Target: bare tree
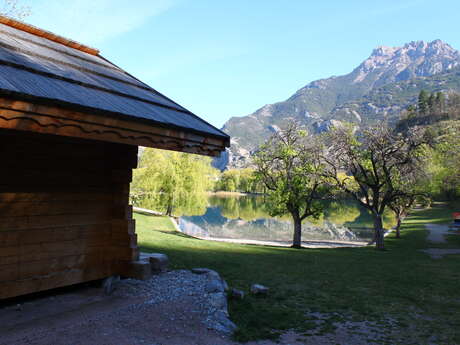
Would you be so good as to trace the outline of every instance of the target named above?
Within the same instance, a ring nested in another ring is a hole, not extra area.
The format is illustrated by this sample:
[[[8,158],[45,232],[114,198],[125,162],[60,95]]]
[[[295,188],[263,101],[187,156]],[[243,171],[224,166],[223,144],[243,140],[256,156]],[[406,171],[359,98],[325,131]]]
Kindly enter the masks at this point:
[[[0,4],[0,15],[6,16],[20,20],[23,19],[31,14],[31,10],[29,6],[22,5],[21,6],[19,1],[17,0],[3,0]]]
[[[397,200],[408,197],[407,189],[401,187],[415,182],[423,160],[423,155],[419,152],[426,141],[425,136],[420,133],[410,133],[406,136],[394,133],[384,125],[364,130],[360,136],[355,135],[350,127],[336,128],[325,136],[327,148],[327,153],[323,157],[328,167],[326,174],[330,182],[350,195],[371,212],[374,220],[374,238],[377,249],[384,250],[384,234],[382,218],[385,209]],[[348,175],[344,178],[338,172],[343,172]]]
[[[396,224],[395,228],[396,232],[396,238],[400,239],[400,230],[401,224],[404,219],[409,213],[409,212],[413,207],[415,203],[416,199],[416,195],[409,195],[405,196],[402,196],[394,199],[388,206],[393,212],[396,218]]]
[[[321,150],[317,141],[312,138],[295,122],[290,122],[285,129],[274,134],[259,149],[256,153],[254,159],[257,178],[266,186],[268,197],[268,205],[269,213],[273,216],[278,216],[290,213],[294,223],[293,248],[301,248],[301,235],[302,221],[309,216],[318,217],[323,210],[320,201],[323,189],[322,172],[324,166],[321,161]]]

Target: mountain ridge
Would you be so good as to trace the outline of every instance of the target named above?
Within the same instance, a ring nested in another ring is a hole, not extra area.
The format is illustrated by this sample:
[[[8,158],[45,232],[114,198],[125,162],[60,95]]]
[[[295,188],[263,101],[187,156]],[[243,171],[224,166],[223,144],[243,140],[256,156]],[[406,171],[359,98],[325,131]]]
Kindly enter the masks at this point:
[[[345,121],[354,123],[359,126],[365,126],[379,120],[387,120],[394,121],[395,116],[409,104],[422,87],[436,91],[460,90],[460,63],[460,52],[439,39],[430,42],[420,41],[413,41],[398,47],[378,46],[371,52],[370,56],[349,73],[341,76],[334,76],[313,81],[298,90],[291,96],[283,101],[265,105],[249,115],[238,117],[231,117],[221,129],[232,137],[232,144],[229,150],[216,160],[214,165],[221,169],[228,167],[242,167],[247,165],[251,152],[289,119],[298,120],[313,132],[320,132],[328,130],[339,122]],[[402,98],[398,94],[398,89],[404,90]],[[448,83],[441,77],[451,76]]]

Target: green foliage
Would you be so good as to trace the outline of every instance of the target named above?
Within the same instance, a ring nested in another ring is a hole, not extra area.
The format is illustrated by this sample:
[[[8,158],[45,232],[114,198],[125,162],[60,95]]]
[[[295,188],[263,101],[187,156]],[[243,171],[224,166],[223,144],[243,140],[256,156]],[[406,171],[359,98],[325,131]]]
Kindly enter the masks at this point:
[[[429,158],[428,171],[429,180],[425,184],[426,190],[432,197],[440,199],[448,199],[453,200],[460,197],[460,144],[458,139],[460,136],[460,94],[451,92],[447,96],[441,92],[432,93],[428,98],[428,106],[425,112],[420,107],[420,98],[418,107],[413,106],[405,113],[400,121],[397,125],[397,130],[404,133],[416,127],[424,127],[432,138],[432,144],[429,148],[425,148],[425,156]],[[428,94],[426,92],[420,97],[425,100]]]
[[[254,169],[248,168],[243,169],[230,169],[222,172],[215,186],[215,190],[218,191],[240,192],[247,193],[260,193],[264,191],[263,185],[257,180]]]
[[[266,203],[265,196],[260,196],[256,197],[252,196],[210,196],[209,205],[221,207],[222,216],[223,216],[229,219],[242,219],[246,221],[251,221],[257,219],[268,218],[269,216],[268,212],[265,207]]]
[[[451,200],[460,199],[460,143],[459,139],[460,135],[460,121],[451,121],[438,124],[437,132],[436,143],[429,151],[430,162],[428,171],[431,178],[429,185],[429,192],[435,197],[439,199],[447,199]]]
[[[322,212],[322,205],[320,201],[325,193],[324,182],[321,174],[324,167],[320,158],[321,146],[295,122],[291,122],[285,129],[276,133],[264,144],[257,151],[254,158],[257,178],[265,185],[268,197],[267,208],[271,216],[282,216],[288,214],[292,216],[294,223],[294,232],[293,247],[301,248],[301,222],[308,217],[318,218]]]
[[[430,95],[423,89],[422,89],[419,94],[418,99],[418,111],[422,114],[426,114],[432,104],[433,100],[432,96],[428,96]]]
[[[217,170],[211,167],[211,158],[189,154],[146,148],[140,159],[139,168],[135,170],[131,187],[131,198],[133,205],[176,215],[184,215],[204,213],[207,205],[206,192],[212,189],[217,176]]]
[[[286,130],[276,134],[260,147],[254,158],[257,178],[265,185],[268,197],[269,213],[274,216],[297,213],[302,220],[309,216],[318,217],[322,211],[319,194],[321,194],[322,180],[320,175],[322,167],[319,157],[318,147],[315,148],[313,139],[307,136],[306,132],[302,130],[295,124],[291,124]]]

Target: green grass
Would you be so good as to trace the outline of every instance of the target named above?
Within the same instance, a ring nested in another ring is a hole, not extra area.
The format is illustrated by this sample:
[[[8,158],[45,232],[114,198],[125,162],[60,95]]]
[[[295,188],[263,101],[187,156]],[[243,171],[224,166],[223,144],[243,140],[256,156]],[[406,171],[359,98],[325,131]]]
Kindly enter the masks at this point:
[[[386,239],[387,251],[379,252],[371,248],[309,249],[298,250],[287,248],[230,244],[194,239],[177,232],[167,218],[136,215],[140,247],[144,251],[165,253],[169,255],[174,268],[208,267],[217,270],[231,286],[248,292],[251,283],[260,283],[271,288],[268,298],[247,297],[242,301],[231,301],[229,305],[232,320],[240,327],[234,338],[239,341],[267,338],[276,339],[281,331],[293,329],[303,334],[312,332],[314,324],[308,312],[317,311],[329,315],[321,328],[314,331],[323,333],[331,331],[333,322],[338,320],[381,321],[389,344],[424,344],[430,336],[436,335],[439,344],[460,344],[460,255],[452,255],[436,261],[418,250],[427,248],[425,223],[449,223],[452,210],[444,206],[437,205],[432,209],[415,212],[403,225],[402,239],[398,240],[391,235]],[[397,320],[397,327],[391,329],[385,321],[390,317]],[[446,245],[460,244],[456,236]]]

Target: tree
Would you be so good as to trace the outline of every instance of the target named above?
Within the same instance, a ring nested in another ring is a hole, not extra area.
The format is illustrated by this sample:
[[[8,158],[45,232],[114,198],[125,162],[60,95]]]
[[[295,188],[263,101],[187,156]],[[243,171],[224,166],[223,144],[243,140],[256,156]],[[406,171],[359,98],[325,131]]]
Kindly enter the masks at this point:
[[[153,149],[145,149],[141,157],[139,164],[139,168],[134,171],[132,187],[132,197],[134,204],[142,207],[154,209],[165,213],[169,215],[191,214],[195,213],[199,210],[204,212],[206,208],[206,197],[205,193],[213,188],[213,183],[217,176],[217,170],[211,167],[211,159],[207,157],[183,153]]]
[[[418,97],[418,109],[419,113],[424,115],[428,112],[429,108],[429,95],[427,91],[423,90],[421,90]]]
[[[413,195],[406,195],[408,196],[403,196],[395,198],[392,202],[390,202],[388,206],[393,212],[396,218],[396,224],[395,228],[396,232],[396,238],[400,238],[400,229],[402,221],[409,213],[409,212],[413,207],[417,198]]]
[[[3,0],[0,4],[0,15],[2,15],[17,19],[23,19],[31,14],[30,7],[24,5],[20,5],[18,0]]]
[[[324,158],[328,168],[325,175],[333,185],[341,189],[350,195],[370,211],[374,221],[374,237],[377,249],[384,250],[383,213],[388,206],[399,198],[406,197],[407,193],[404,189],[399,187],[413,183],[419,170],[421,169],[423,158],[419,151],[424,143],[425,136],[418,133],[411,133],[405,137],[394,133],[385,126],[368,128],[363,131],[360,137],[353,133],[353,129],[345,127],[334,129],[324,137],[329,145]],[[345,172],[350,176],[344,178],[339,175],[340,170]]]
[[[435,133],[434,145],[430,149],[428,157],[430,157],[428,171],[431,178],[428,184],[430,193],[436,197],[444,199],[454,200],[460,197],[460,143],[458,139],[460,131],[460,121],[442,121],[431,128]]]
[[[436,109],[434,110],[436,111],[438,115],[442,115],[444,113],[445,109],[445,97],[444,93],[440,92],[437,92],[435,98]]]
[[[271,216],[281,216],[287,214],[291,214],[294,224],[293,242],[292,247],[301,249],[301,239],[302,221],[309,216],[318,218],[322,211],[322,206],[320,201],[323,190],[322,171],[324,167],[320,159],[321,150],[316,140],[308,136],[306,131],[302,129],[296,122],[290,122],[285,129],[273,134],[259,149],[256,153],[254,159],[257,177],[266,186],[268,197],[268,210]]]

